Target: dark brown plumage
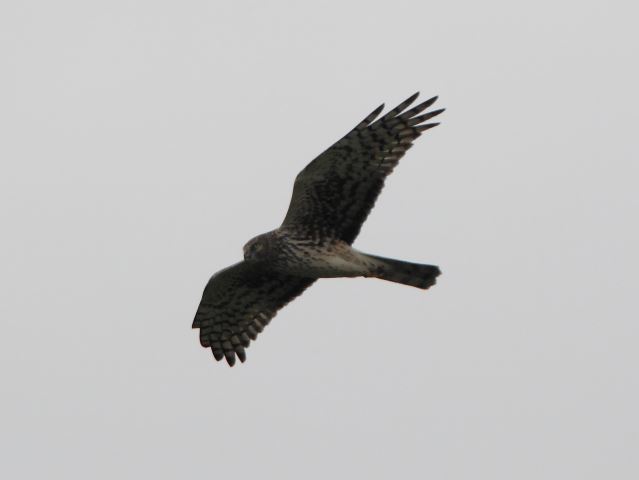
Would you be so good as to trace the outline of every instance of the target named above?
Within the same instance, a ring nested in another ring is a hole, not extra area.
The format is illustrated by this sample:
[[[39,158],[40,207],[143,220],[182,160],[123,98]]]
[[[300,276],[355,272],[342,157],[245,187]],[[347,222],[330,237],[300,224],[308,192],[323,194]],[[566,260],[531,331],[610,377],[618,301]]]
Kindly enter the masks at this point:
[[[373,277],[426,289],[433,285],[440,272],[437,266],[412,263],[366,254],[351,247],[383,187],[385,180],[419,135],[439,123],[424,123],[441,113],[443,109],[420,114],[435,102],[436,96],[404,112],[419,95],[415,94],[379,119],[383,105],[377,108],[344,137],[320,155],[298,174],[287,214],[281,227],[253,239],[244,246],[244,260],[215,274],[207,284],[192,327],[200,329],[200,342],[205,347],[210,347],[216,360],[226,359],[230,366],[234,365],[236,356],[243,362],[246,358],[245,349],[249,344],[282,307],[299,295],[318,278],[343,277]]]

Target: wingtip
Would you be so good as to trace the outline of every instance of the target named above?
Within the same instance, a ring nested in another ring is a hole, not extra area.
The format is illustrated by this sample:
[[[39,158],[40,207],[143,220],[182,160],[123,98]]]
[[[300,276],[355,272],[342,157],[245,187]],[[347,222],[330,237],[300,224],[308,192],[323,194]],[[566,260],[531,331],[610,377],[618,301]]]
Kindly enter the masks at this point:
[[[403,102],[399,105],[403,107],[402,110],[413,104],[418,97],[420,93],[421,92],[417,91]]]
[[[240,347],[238,348],[236,348],[236,353],[241,363],[244,363],[246,360],[246,354],[244,349]]]
[[[222,350],[216,349],[212,349],[212,353],[216,361],[221,361],[223,358],[224,360],[224,354]]]
[[[385,106],[383,103],[379,106],[368,115],[356,126],[354,130],[360,130],[364,128],[368,127],[368,125],[376,119],[383,110]]]
[[[229,366],[232,367],[235,365],[236,358],[235,356],[235,352],[231,351],[225,351],[224,354],[226,358],[226,360]]]
[[[422,103],[429,107],[431,106],[438,100],[439,96],[437,95],[435,95],[424,102]]]
[[[434,123],[430,123],[422,125],[416,127],[416,129],[418,132],[422,132],[440,125],[440,122],[432,122]]]

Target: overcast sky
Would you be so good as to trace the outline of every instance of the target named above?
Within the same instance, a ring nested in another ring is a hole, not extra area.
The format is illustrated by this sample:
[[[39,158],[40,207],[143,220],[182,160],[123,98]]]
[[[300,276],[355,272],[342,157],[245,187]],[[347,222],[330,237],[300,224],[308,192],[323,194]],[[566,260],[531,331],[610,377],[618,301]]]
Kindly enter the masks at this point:
[[[0,477],[13,479],[344,478],[519,479],[635,479],[639,477],[638,283],[639,261],[637,128],[638,124],[639,36],[632,2],[551,1],[359,2],[79,1],[8,1],[0,7],[0,47],[3,60],[0,81],[0,376]],[[439,265],[444,273],[428,292],[372,279],[322,280],[280,313],[247,352],[248,361],[231,369],[201,347],[191,323],[206,281],[214,272],[241,259],[241,248],[250,237],[280,225],[297,172],[383,101],[390,108],[417,90],[447,109],[440,126],[422,136],[393,174],[354,246],[370,253]]]

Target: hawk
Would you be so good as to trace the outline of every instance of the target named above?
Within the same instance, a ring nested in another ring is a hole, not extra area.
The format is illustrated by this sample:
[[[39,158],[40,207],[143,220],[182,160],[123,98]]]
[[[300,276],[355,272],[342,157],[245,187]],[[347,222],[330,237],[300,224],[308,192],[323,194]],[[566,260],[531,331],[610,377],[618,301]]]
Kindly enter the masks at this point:
[[[351,247],[383,187],[385,180],[417,138],[425,131],[440,123],[425,123],[445,110],[440,109],[422,113],[436,102],[436,96],[407,110],[420,93],[416,93],[380,118],[384,105],[378,107],[346,135],[308,164],[296,177],[288,211],[280,227],[251,239],[243,248],[244,260],[220,271],[211,278],[206,286],[192,328],[198,328],[202,347],[211,348],[215,360],[225,359],[231,367],[238,357],[242,363],[246,358],[245,350],[282,307],[298,296],[319,278],[344,277],[373,277],[424,289],[431,287],[440,273],[438,266],[413,263],[367,254]]]

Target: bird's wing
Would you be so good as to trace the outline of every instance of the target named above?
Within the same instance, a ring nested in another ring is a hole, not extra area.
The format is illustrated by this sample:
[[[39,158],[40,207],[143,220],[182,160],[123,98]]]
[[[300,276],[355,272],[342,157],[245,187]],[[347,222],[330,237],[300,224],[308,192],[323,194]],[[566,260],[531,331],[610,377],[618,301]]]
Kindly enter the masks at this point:
[[[282,307],[299,295],[315,281],[315,279],[286,275],[271,271],[259,262],[241,261],[215,274],[209,281],[205,289],[193,323],[193,328],[200,328],[200,341],[203,347],[210,347],[216,360],[226,359],[229,365],[234,366],[236,354],[242,363],[246,358],[245,349],[257,336]]]
[[[354,241],[383,187],[385,179],[417,138],[426,130],[439,124],[425,122],[441,113],[444,108],[419,115],[434,103],[436,96],[408,110],[404,111],[418,97],[417,93],[377,120],[383,108],[382,104],[345,136],[316,158],[301,171],[296,178],[291,201],[282,227],[291,227],[305,232],[310,236],[328,236],[340,239],[350,244]]]

